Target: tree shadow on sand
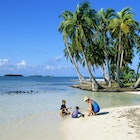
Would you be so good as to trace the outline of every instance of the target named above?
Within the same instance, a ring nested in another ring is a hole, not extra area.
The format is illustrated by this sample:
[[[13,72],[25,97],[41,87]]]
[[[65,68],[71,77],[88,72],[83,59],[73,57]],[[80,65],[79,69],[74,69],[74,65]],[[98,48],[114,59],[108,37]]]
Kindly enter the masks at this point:
[[[110,112],[99,112],[101,113],[97,113],[97,115],[105,115],[109,113]]]

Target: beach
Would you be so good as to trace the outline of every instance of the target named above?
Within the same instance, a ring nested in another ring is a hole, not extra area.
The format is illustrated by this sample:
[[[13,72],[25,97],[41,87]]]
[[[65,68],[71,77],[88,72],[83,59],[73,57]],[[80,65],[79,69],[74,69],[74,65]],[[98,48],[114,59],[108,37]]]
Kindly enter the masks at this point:
[[[59,138],[61,139],[61,135],[59,127],[59,121],[57,119],[60,117],[56,118],[57,117],[51,118],[47,118],[48,114],[44,113],[39,115],[34,115],[23,119],[19,121],[16,121],[12,123],[5,127],[0,127],[0,139],[3,140],[57,140],[55,139]],[[53,118],[53,122],[52,120]]]
[[[138,106],[132,106],[120,107],[101,109],[101,110],[98,115],[94,116],[89,116],[91,117],[86,116],[83,118],[72,119],[70,116],[62,117],[64,118],[60,118],[59,117],[60,121],[57,121],[54,117],[53,124],[52,126],[52,121],[46,121],[49,119],[46,119],[47,114],[41,114],[38,116],[32,116],[16,123],[14,123],[9,126],[4,128],[0,128],[0,136],[2,140],[35,140],[54,140],[58,139],[65,140],[70,140],[74,139],[81,140],[91,139],[102,140],[104,139],[109,140],[139,140],[140,138],[140,105],[136,105]]]
[[[140,92],[108,92],[93,92],[70,87],[67,85],[74,85],[76,79],[72,78],[60,77],[59,78],[53,77],[49,78],[43,77],[16,77],[12,78],[6,77],[0,77],[0,140],[56,140],[68,140],[77,139],[84,140],[89,138],[98,140],[107,139],[135,140],[139,139],[139,121],[140,113],[139,115],[140,101]],[[86,110],[88,106],[88,104],[82,100],[86,96],[88,96],[99,103],[101,110],[99,115],[95,116],[73,119],[69,116],[64,117],[60,119],[59,112],[62,98],[67,101],[67,107],[72,107],[71,113],[77,104],[80,108],[80,111],[86,114]],[[18,91],[24,91],[22,92],[16,92]],[[32,91],[31,93],[27,91]]]
[[[113,108],[109,108],[101,110],[99,114],[97,116],[93,116],[82,118],[75,119],[69,118],[63,122],[63,128],[62,130],[64,135],[64,139],[66,140],[70,140],[74,139],[81,140],[91,139],[102,140],[104,139],[109,140],[139,140],[140,138],[140,113],[140,106],[127,106],[125,107]]]

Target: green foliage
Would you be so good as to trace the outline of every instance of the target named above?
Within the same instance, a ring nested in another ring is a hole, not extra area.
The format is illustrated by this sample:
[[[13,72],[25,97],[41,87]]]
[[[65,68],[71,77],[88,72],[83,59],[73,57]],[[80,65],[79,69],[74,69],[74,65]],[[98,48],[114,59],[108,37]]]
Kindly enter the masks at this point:
[[[112,79],[113,81],[117,80],[115,79],[116,75],[116,65],[112,64],[111,65],[110,67]]]
[[[64,52],[66,58],[72,57],[70,60],[74,60],[78,63],[84,67],[86,65],[90,74],[90,68],[94,69],[95,66],[100,67],[104,66],[107,76],[111,78],[119,83],[124,82],[122,83],[127,83],[132,82],[136,79],[136,75],[134,71],[128,67],[128,64],[132,64],[132,60],[134,56],[134,48],[136,48],[139,53],[140,47],[140,36],[139,34],[140,30],[139,23],[134,20],[134,15],[132,9],[128,7],[123,9],[119,12],[116,13],[114,9],[105,9],[107,10],[102,9],[97,12],[91,8],[89,2],[82,3],[84,4],[77,5],[76,10],[73,12],[68,11],[64,11],[61,16],[63,19],[58,29],[60,33],[62,33],[65,45],[68,44]]]
[[[122,79],[123,83],[127,83],[134,82],[135,78],[135,72],[132,68],[131,70],[127,65],[126,67],[122,67],[121,72],[120,78]]]
[[[139,72],[137,75],[136,73],[136,81],[140,76]]]

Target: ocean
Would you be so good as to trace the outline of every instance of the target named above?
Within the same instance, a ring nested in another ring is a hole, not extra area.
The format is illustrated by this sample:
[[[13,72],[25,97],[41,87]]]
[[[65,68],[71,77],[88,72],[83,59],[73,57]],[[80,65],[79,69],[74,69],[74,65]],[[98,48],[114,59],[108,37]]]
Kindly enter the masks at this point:
[[[101,108],[116,107],[128,105],[139,105],[140,103],[140,97],[139,95],[135,95],[123,93],[110,93],[94,92],[82,90],[76,88],[72,88],[71,85],[79,83],[77,77],[34,77],[36,76],[30,77],[25,77],[3,76],[5,77],[0,77],[0,127],[6,127],[10,124],[15,123],[28,118],[40,116],[40,115],[45,116],[46,121],[52,122],[56,122],[60,121],[59,112],[59,111],[61,104],[61,99],[65,99],[67,103],[66,104],[67,107],[72,107],[71,112],[77,105],[81,108],[80,109],[81,112],[85,112],[88,106],[87,105],[83,100],[84,97],[87,96],[98,102]]]

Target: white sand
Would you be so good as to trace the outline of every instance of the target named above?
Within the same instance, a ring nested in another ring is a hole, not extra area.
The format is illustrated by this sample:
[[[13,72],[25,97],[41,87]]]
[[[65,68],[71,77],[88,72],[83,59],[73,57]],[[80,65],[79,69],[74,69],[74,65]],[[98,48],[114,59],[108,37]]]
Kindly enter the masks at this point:
[[[94,116],[89,116],[91,117],[86,116],[85,118],[81,118],[75,119],[69,118],[63,122],[63,126],[62,130],[64,133],[64,139],[66,140],[70,140],[74,139],[79,140],[86,140],[90,139],[101,140],[140,140],[140,134],[139,136],[140,126],[140,106],[134,106],[136,107],[131,106],[132,107],[124,107],[116,108],[104,109],[100,111],[100,115]],[[136,115],[132,114],[129,114],[134,110],[136,114],[137,113]],[[132,121],[136,116],[137,118],[134,123]],[[136,111],[135,107],[136,108],[138,109]]]
[[[74,140],[72,139],[81,140],[86,140],[90,139],[99,140],[140,140],[140,106],[133,106],[129,107],[111,108],[101,110],[100,115],[88,117],[86,115],[85,118],[72,119],[70,116],[68,116],[59,121],[55,117],[52,123],[52,117],[50,120],[46,119],[47,114],[43,114],[36,116],[32,116],[18,122],[11,124],[13,125],[8,125],[8,127],[0,127],[0,139],[3,140]]]

